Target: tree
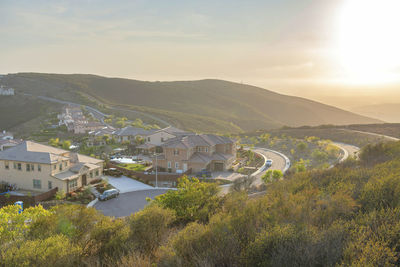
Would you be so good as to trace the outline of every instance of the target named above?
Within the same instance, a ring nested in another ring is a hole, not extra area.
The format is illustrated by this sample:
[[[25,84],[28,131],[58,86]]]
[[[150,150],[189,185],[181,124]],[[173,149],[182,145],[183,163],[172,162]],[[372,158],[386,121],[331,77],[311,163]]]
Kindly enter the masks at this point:
[[[308,147],[307,143],[303,142],[301,142],[297,144],[297,149],[302,152],[304,152]]]
[[[185,176],[180,179],[176,190],[171,190],[166,193],[155,198],[154,202],[162,207],[171,209],[175,211],[177,220],[179,222],[185,223],[198,220],[202,222],[207,222],[210,216],[216,212],[221,205],[222,198],[218,195],[219,189],[215,183],[211,183],[201,182],[195,178],[190,179]]]
[[[0,257],[2,265],[7,266],[75,266],[79,265],[81,249],[76,245],[72,244],[66,236],[62,235],[55,235],[42,240],[40,239],[32,240],[28,240],[24,242],[19,242],[15,243],[4,251],[2,252]]]
[[[14,205],[10,205],[4,207],[0,209],[0,249],[2,244],[6,244],[7,242],[21,239],[26,231],[29,227],[29,223],[33,223],[37,220],[42,217],[49,216],[50,212],[46,210],[40,205],[33,207],[27,208],[21,213],[19,213],[19,206]]]
[[[261,178],[264,183],[266,184],[272,181],[272,175],[273,171],[272,170],[268,170],[262,177],[263,178]]]
[[[272,177],[273,180],[276,181],[277,181],[283,177],[283,173],[279,170],[273,170]]]
[[[164,209],[159,206],[155,204],[151,204],[141,211],[134,214],[130,217],[128,222],[130,226],[130,236],[136,250],[146,255],[150,255],[158,248],[165,237],[167,233],[168,228],[173,221],[175,221],[175,215],[173,210],[168,209]]]
[[[71,146],[71,141],[67,140],[65,140],[64,142],[63,140],[62,147],[63,149],[68,150]]]

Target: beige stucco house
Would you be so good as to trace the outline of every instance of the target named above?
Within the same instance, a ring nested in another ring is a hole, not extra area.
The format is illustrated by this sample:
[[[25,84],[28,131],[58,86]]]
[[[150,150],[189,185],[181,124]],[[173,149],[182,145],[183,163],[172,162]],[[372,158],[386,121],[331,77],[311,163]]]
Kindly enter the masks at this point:
[[[68,193],[74,191],[79,188],[102,176],[103,168],[103,160],[100,160],[79,154],[30,141],[25,141],[16,146],[0,152],[0,180],[12,184],[16,184],[20,189],[44,192],[52,189],[58,186],[58,189]]]
[[[212,171],[224,171],[230,168],[236,157],[236,145],[234,140],[226,137],[209,134],[191,134],[193,135],[180,136],[169,140],[162,144],[163,152],[161,155],[157,156],[157,164],[155,158],[153,158],[153,166],[157,165],[160,170],[165,170],[170,172],[183,173],[190,169],[191,169],[193,173],[206,169]]]
[[[137,147],[142,153],[147,154],[151,154],[156,152],[156,150],[161,150],[160,147],[166,142],[171,139],[181,136],[192,135],[196,135],[193,133],[184,131],[180,129],[170,126],[156,131],[153,131],[148,134],[144,137],[145,141],[145,143]],[[155,149],[158,148],[160,149]]]

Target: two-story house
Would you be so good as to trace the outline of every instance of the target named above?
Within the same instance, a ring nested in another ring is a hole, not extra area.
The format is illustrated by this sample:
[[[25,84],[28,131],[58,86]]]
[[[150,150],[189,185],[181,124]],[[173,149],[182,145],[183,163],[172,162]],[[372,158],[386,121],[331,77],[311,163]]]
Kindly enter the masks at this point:
[[[116,130],[113,134],[113,135],[119,143],[126,142],[128,142],[133,143],[137,137],[141,137],[144,138],[148,135],[155,131],[151,130],[146,130],[142,128],[130,126],[129,126]]]
[[[212,171],[224,171],[230,168],[236,157],[236,145],[234,140],[226,137],[209,134],[191,134],[193,135],[180,136],[169,140],[162,145],[163,153],[155,158],[153,158],[153,166],[157,165],[160,170],[165,170],[170,172],[181,173],[185,172],[190,169],[194,172],[197,172],[206,169]]]
[[[153,131],[145,136],[145,143],[137,147],[142,153],[147,154],[151,154],[157,151],[157,152],[161,152],[162,150],[162,145],[169,140],[177,137],[180,136],[180,137],[188,135],[195,135],[195,133],[187,132],[183,130],[170,126],[167,127],[159,130]]]
[[[95,179],[101,178],[103,170],[103,160],[100,160],[68,151],[37,143],[30,141],[24,141],[21,144],[0,152],[0,180],[11,184],[15,184],[21,189],[39,191],[47,191],[58,186],[58,189],[68,193],[88,184]]]

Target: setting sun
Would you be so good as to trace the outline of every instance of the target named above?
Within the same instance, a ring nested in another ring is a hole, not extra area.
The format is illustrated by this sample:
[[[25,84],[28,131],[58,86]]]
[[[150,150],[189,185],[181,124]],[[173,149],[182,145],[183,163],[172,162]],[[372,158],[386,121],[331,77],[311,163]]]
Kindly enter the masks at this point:
[[[399,30],[400,22],[400,16],[397,15],[400,8],[400,1],[396,0],[384,0],[380,1],[372,0],[349,0],[343,7],[339,16],[337,44],[338,52],[337,58],[344,73],[345,82],[363,84],[375,84],[392,82],[398,79],[399,75],[394,72],[400,67],[400,52],[399,54],[400,40]]]

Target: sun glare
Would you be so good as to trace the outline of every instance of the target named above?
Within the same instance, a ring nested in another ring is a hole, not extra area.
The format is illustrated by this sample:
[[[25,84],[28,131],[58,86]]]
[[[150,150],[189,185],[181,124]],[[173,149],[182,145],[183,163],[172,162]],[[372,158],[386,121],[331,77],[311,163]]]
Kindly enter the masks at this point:
[[[337,59],[340,63],[341,69],[344,73],[344,79],[346,82],[362,84],[373,84],[386,83],[400,80],[400,17],[399,13],[400,9],[400,0],[347,0],[340,13],[337,43]]]

